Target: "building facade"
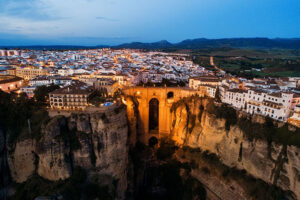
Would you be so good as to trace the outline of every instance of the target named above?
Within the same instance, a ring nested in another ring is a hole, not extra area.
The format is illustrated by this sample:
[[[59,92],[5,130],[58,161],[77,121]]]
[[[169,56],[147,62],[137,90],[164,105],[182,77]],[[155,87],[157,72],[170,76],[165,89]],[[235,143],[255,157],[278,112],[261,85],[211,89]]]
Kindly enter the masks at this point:
[[[23,86],[24,82],[24,80],[22,78],[14,76],[6,75],[1,75],[0,78],[0,89],[4,91],[5,92],[9,92],[18,90],[19,88]]]
[[[30,80],[38,76],[41,76],[49,74],[47,73],[49,72],[45,69],[41,67],[17,67],[16,70],[16,76],[23,78],[25,80]]]
[[[50,105],[51,109],[66,110],[85,110],[85,109],[88,105],[88,99],[90,95],[91,95],[93,91],[92,87],[87,85],[84,83],[77,81],[70,85],[56,90],[50,93],[49,92]]]

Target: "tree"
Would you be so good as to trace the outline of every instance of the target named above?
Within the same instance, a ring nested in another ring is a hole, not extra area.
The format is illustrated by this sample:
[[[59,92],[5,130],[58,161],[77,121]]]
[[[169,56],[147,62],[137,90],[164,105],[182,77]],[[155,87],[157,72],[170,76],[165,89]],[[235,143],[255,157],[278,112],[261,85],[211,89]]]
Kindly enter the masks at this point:
[[[219,103],[221,103],[221,98],[220,91],[219,87],[216,88],[215,97],[215,101]]]
[[[42,85],[44,86],[39,86],[35,89],[34,93],[34,97],[37,102],[43,104],[45,104],[49,98],[49,93],[55,90],[61,88],[57,85],[51,84],[53,85],[48,86]]]

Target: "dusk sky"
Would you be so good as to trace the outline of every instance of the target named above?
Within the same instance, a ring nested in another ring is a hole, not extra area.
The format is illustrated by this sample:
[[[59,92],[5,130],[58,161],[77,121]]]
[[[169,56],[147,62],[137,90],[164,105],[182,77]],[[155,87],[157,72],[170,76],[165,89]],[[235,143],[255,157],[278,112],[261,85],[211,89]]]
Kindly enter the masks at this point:
[[[115,44],[134,41],[151,42],[162,40],[167,40],[171,42],[178,42],[185,39],[203,38],[256,37],[266,37],[273,38],[277,37],[290,38],[300,37],[300,0],[294,0],[0,0],[0,45],[34,45],[41,44],[45,45],[60,44],[84,45]]]

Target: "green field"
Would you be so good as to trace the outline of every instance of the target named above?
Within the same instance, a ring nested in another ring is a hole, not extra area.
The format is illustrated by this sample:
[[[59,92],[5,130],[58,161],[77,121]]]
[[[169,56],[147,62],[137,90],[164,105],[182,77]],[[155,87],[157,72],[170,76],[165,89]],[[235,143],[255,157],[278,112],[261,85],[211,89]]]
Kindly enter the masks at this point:
[[[300,50],[286,50],[276,49],[266,50],[244,49],[222,48],[214,48],[210,49],[192,50],[177,51],[180,52],[187,53],[190,55],[190,59],[196,63],[206,68],[211,70],[213,68],[210,64],[210,56],[213,56],[215,65],[229,73],[239,76],[248,78],[259,77],[300,77]]]

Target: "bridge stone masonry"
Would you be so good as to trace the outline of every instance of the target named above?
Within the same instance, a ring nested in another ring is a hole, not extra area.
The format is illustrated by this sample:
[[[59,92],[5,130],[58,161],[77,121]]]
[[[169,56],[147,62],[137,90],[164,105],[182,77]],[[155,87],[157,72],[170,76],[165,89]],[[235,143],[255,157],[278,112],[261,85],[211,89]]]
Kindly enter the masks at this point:
[[[172,119],[170,110],[173,103],[179,100],[184,97],[195,95],[203,96],[203,92],[198,90],[194,90],[186,87],[132,87],[123,89],[124,96],[131,96],[136,98],[138,102],[138,109],[139,113],[138,120],[138,133],[144,137],[145,143],[150,137],[154,136],[159,138],[165,135],[170,134],[171,129]]]

